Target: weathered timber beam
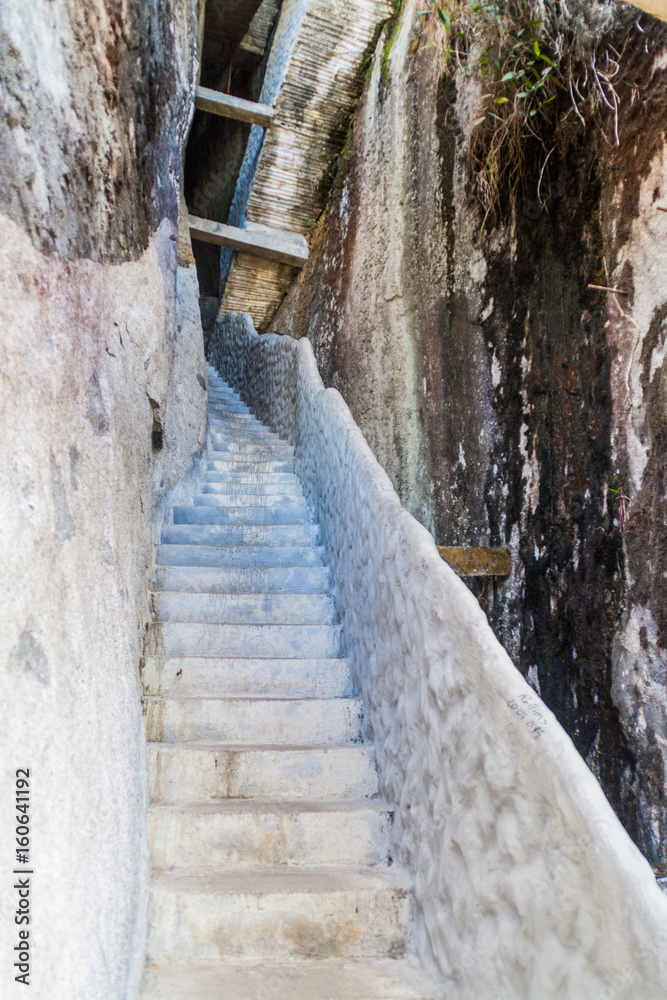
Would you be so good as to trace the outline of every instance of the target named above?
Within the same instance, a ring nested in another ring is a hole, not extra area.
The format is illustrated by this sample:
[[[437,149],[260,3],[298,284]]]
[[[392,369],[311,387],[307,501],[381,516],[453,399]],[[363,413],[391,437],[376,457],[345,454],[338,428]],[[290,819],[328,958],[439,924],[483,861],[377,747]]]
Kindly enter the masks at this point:
[[[198,109],[206,111],[222,116],[267,127],[273,122],[275,113],[273,108],[267,105],[257,103],[199,86],[196,91],[195,105]]]
[[[511,561],[509,552],[505,549],[485,547],[445,547],[437,546],[440,555],[459,576],[509,576],[511,568]]]
[[[211,221],[189,216],[190,234],[192,238],[226,247],[255,256],[288,264],[301,268],[308,261],[309,249],[306,240],[298,234],[258,227],[242,229]]]
[[[634,6],[651,14],[663,20],[667,20],[667,0],[631,0],[631,2]]]

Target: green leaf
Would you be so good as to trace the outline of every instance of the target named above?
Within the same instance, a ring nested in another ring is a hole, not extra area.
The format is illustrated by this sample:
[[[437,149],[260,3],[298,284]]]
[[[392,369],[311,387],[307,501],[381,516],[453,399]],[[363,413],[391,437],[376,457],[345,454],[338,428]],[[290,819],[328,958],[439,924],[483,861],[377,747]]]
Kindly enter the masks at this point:
[[[537,57],[541,57],[541,53],[539,45],[537,39],[534,40],[533,49]]]
[[[450,22],[449,18],[445,12],[441,7],[437,7],[436,10],[438,17],[445,26],[445,27],[449,27]]]
[[[506,73],[505,74],[501,79],[501,83],[512,80],[516,77],[516,73],[512,71]]]
[[[476,120],[472,125],[473,128],[479,125],[485,121],[486,121],[486,116],[482,116]]]
[[[541,53],[540,58],[550,66],[553,68],[556,68],[556,64],[548,57]]]
[[[499,104],[503,104],[508,102],[508,98],[504,97],[498,97],[494,99],[494,103]]]

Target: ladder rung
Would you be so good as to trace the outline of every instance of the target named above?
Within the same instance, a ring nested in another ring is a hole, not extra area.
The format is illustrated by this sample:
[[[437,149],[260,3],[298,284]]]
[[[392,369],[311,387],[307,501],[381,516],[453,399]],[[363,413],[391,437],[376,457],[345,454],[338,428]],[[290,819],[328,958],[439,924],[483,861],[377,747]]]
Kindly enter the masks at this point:
[[[190,216],[189,221],[190,233],[192,238],[226,247],[255,256],[288,264],[301,268],[309,258],[308,244],[303,236],[289,232],[261,227],[243,229],[212,221]]]
[[[206,88],[202,87],[197,87],[195,102],[197,108],[223,116],[263,126],[269,126],[274,119],[275,111],[270,106],[253,102]]]

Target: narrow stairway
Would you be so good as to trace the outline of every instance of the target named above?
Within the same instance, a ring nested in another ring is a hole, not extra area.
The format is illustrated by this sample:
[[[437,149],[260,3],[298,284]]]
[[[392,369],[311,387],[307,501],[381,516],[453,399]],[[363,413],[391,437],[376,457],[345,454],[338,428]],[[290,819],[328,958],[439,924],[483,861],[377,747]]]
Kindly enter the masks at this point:
[[[239,398],[209,367],[210,462],[192,506],[177,506],[157,548],[153,624],[143,671],[150,793],[149,830],[153,874],[150,899],[148,959],[141,1000],[413,1000],[432,996],[406,956],[410,900],[403,880],[389,864],[390,809],[379,798],[373,747],[361,740],[361,703],[355,698],[317,528],[294,471],[292,448],[256,420]]]

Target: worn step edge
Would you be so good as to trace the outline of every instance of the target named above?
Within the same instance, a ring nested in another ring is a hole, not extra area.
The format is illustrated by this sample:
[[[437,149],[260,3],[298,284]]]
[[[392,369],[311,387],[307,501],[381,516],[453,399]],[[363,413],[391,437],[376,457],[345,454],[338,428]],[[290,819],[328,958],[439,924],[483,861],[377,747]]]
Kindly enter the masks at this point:
[[[227,870],[277,866],[300,869],[318,866],[387,866],[390,862],[390,833],[393,810],[381,800],[310,800],[230,799],[211,803],[150,806],[148,814],[149,838],[153,870],[194,870],[200,867],[204,858],[208,868]]]
[[[142,681],[145,694],[159,696],[200,694],[221,697],[241,697],[249,694],[267,697],[350,697],[353,693],[353,684],[348,662],[343,658],[301,659],[277,658],[162,657],[157,656],[146,656],[142,666]]]
[[[188,743],[147,743],[147,754],[149,791],[153,802],[206,802],[230,799],[272,798],[277,800],[290,799],[375,798],[378,793],[378,779],[374,747],[369,744],[354,744],[323,747],[261,744],[246,746],[236,744],[192,742]]]
[[[301,743],[307,745],[336,746],[362,743],[362,706],[358,698],[309,699],[252,697],[232,698],[185,696],[145,696],[143,701],[146,735],[149,742],[227,741],[252,746],[262,739],[270,739],[274,745]]]
[[[438,994],[419,969],[408,960],[380,959],[372,961],[310,961],[288,962],[247,960],[243,962],[222,963],[215,967],[170,967],[148,968],[140,1000],[251,1000],[269,998],[273,1000],[433,1000]]]

